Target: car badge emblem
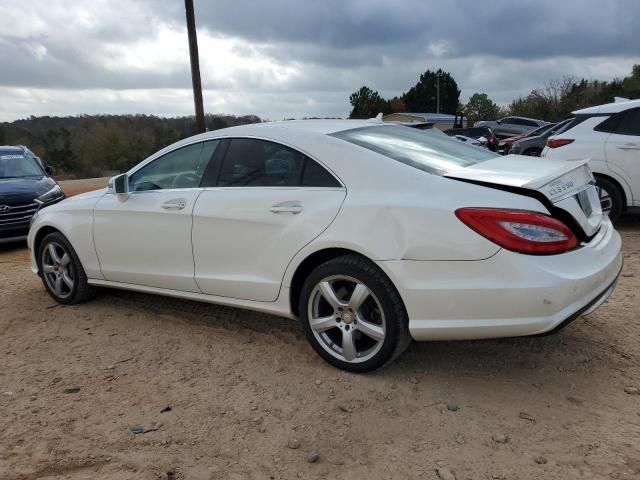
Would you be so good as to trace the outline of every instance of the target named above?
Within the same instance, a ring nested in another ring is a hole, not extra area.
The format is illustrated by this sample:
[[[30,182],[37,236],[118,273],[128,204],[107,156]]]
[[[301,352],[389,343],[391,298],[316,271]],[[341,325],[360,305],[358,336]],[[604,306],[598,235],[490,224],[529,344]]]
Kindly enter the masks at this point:
[[[10,210],[11,208],[10,206],[6,205],[0,205],[0,213],[6,212]]]

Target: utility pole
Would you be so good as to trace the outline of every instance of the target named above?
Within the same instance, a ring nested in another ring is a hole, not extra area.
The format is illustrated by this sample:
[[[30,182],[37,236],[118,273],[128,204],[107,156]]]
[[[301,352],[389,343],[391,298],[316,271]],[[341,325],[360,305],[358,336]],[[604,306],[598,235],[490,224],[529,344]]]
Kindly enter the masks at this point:
[[[440,79],[441,75],[438,71],[436,74],[437,83],[436,81],[437,93],[437,109],[436,113],[440,114]]]
[[[195,18],[193,0],[185,0],[185,5],[187,26],[189,46],[191,70],[195,110],[196,133],[201,133],[205,132],[204,112],[203,105],[202,90],[200,72],[197,39],[195,24]]]

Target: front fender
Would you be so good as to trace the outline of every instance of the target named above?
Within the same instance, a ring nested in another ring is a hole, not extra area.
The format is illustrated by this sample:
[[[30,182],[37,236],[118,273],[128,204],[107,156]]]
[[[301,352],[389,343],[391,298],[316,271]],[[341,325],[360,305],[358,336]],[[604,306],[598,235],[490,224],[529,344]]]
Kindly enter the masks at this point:
[[[31,267],[34,272],[38,272],[36,257],[36,244],[44,232],[56,230],[63,234],[71,244],[82,264],[88,278],[97,279],[103,279],[93,240],[93,210],[99,196],[80,198],[73,197],[38,212],[31,225],[27,240],[31,258]]]

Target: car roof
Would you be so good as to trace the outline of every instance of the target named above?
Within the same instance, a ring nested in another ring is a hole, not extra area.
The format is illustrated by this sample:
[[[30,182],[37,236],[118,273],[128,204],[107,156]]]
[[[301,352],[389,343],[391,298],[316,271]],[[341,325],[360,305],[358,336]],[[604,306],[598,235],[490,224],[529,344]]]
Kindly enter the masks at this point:
[[[242,135],[258,135],[262,132],[284,130],[305,132],[319,134],[330,134],[346,130],[370,126],[395,125],[392,123],[383,122],[377,119],[363,120],[358,120],[315,119],[311,120],[292,120],[269,122],[258,123],[236,126],[205,133],[204,136],[223,136],[239,134]]]
[[[262,138],[287,144],[294,140],[300,141],[304,138],[323,136],[347,130],[365,127],[398,128],[411,128],[403,127],[377,119],[362,120],[324,119],[315,119],[311,120],[290,120],[247,124],[210,131],[183,139],[156,152],[146,160],[154,159],[177,148],[199,141],[238,137],[253,137]]]
[[[631,100],[619,102],[614,102],[597,106],[590,107],[578,110],[571,112],[575,115],[581,114],[616,113],[632,108],[640,107],[640,99],[635,100]]]
[[[540,123],[543,124],[539,126],[544,126],[544,124],[549,123],[543,120],[527,117],[518,116],[512,115],[508,116],[502,118],[513,118],[525,120],[528,120]]]
[[[23,147],[15,146],[0,146],[0,152],[7,153],[26,153],[24,148]]]

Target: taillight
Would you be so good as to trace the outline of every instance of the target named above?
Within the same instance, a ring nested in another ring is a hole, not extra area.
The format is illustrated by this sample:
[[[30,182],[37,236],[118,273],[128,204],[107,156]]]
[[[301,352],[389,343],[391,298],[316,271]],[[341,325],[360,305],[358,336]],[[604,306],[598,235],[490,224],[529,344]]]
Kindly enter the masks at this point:
[[[548,139],[547,142],[547,146],[550,148],[556,148],[567,145],[575,141],[573,140],[575,139]]]
[[[488,139],[488,144],[490,144],[494,143],[494,138],[493,136],[489,136]]]
[[[562,222],[545,214],[523,210],[487,208],[462,208],[455,211],[457,217],[469,227],[481,235],[502,247],[515,252],[530,254],[559,254],[575,248],[578,244],[578,240],[572,231]]]

